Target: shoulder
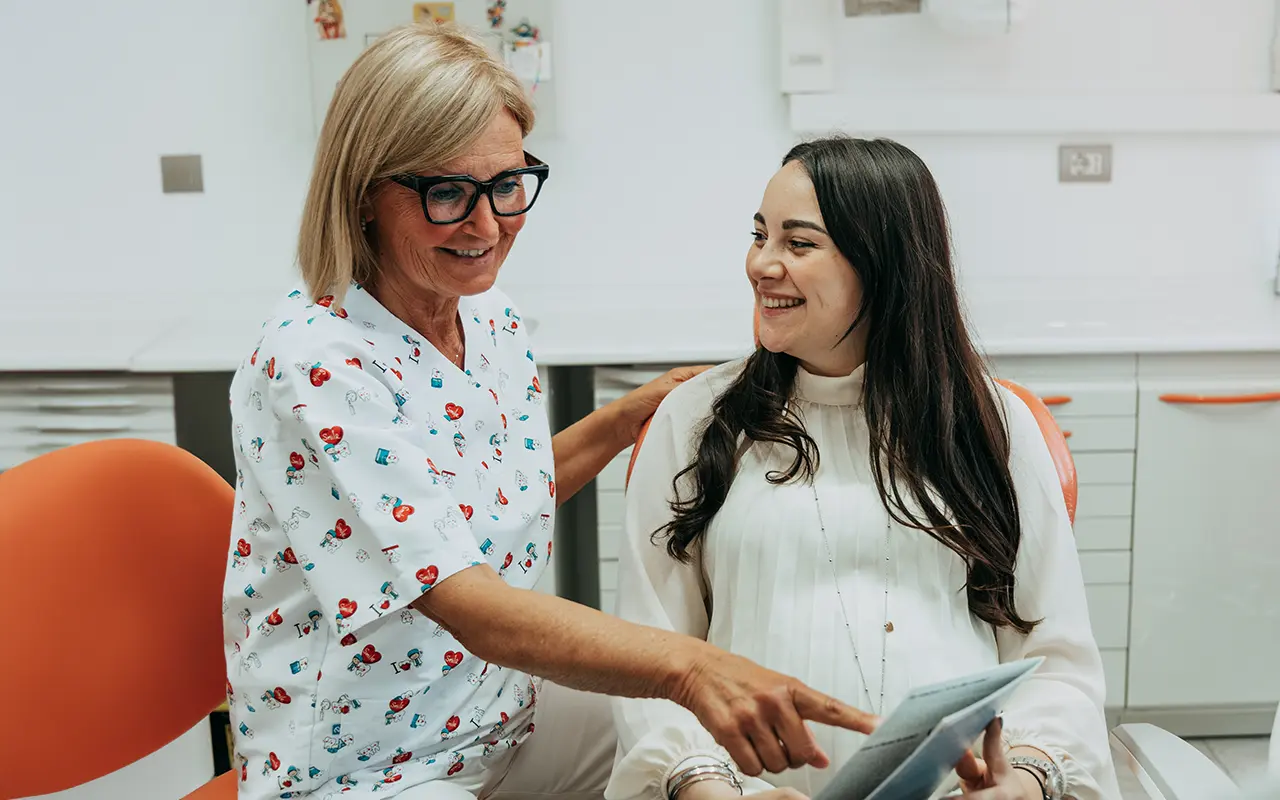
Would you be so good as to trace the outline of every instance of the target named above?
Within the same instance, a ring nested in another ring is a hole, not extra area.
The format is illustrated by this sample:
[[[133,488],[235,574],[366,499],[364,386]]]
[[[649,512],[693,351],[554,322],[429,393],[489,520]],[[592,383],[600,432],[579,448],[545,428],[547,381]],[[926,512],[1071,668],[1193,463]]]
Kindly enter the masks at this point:
[[[1001,402],[1004,421],[1009,441],[1009,463],[1015,482],[1032,480],[1052,495],[1061,491],[1058,471],[1039,421],[1029,404],[1016,393],[1008,388],[993,381],[997,397]]]
[[[251,355],[240,365],[235,382],[241,386],[250,385],[271,395],[295,394],[299,385],[304,383],[318,389],[331,381],[335,384],[355,383],[370,386],[384,382],[379,371],[366,369],[377,361],[378,335],[385,336],[366,326],[342,309],[332,307],[322,298],[320,303],[312,303],[302,291],[294,291],[277,305],[271,318],[264,323],[258,340]]]
[[[686,431],[698,426],[710,416],[714,403],[741,375],[747,360],[743,358],[715,366],[682,383],[670,392],[660,405],[655,417],[670,421],[676,429]]]

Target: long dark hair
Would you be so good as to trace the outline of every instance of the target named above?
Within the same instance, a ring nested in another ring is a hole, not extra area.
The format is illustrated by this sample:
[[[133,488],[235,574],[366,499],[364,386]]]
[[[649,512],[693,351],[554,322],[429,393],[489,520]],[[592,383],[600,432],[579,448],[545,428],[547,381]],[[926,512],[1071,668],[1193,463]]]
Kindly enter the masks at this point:
[[[862,304],[849,329],[868,324],[863,404],[870,435],[870,464],[881,500],[895,522],[925,532],[962,557],[967,565],[967,599],[971,613],[992,625],[1029,633],[1037,623],[1018,616],[1014,600],[1014,569],[1021,535],[1017,499],[1009,467],[1010,445],[1003,414],[992,383],[966,329],[955,280],[945,208],[931,173],[915,153],[892,141],[834,137],[799,144],[781,162],[799,162],[813,183],[822,217],[836,247],[854,267],[862,283]],[[714,403],[693,462],[675,477],[674,519],[656,533],[672,557],[685,563],[724,503],[735,475],[741,446],[771,442],[795,451],[789,467],[766,476],[774,485],[813,477],[819,462],[817,446],[789,405],[799,363],[794,357],[757,347],[739,376]],[[678,487],[684,476],[692,476],[694,496],[681,500]]]

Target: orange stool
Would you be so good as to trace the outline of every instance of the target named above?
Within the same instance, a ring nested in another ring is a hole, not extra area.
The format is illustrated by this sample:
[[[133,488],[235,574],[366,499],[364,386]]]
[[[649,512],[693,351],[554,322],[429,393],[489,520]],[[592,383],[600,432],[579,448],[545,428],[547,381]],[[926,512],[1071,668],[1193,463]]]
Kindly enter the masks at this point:
[[[6,693],[0,751],[12,755],[0,770],[0,798],[42,795],[75,787],[116,771],[167,745],[208,717],[225,698],[226,679],[222,635],[221,601],[234,492],[221,477],[191,454],[168,444],[137,440],[109,440],[78,445],[44,455],[0,474],[0,585],[14,606],[6,617],[7,656],[0,660],[0,685]],[[190,795],[207,800],[236,797],[234,771]]]

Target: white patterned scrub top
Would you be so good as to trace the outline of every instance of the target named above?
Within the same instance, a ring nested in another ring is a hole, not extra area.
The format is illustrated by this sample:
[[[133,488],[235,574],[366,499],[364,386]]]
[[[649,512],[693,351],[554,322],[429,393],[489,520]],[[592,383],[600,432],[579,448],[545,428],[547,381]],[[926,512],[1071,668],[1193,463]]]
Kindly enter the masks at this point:
[[[524,674],[486,663],[467,653],[451,635],[408,604],[460,570],[487,562],[513,587],[532,588],[550,559],[555,490],[550,432],[535,363],[518,312],[496,289],[460,302],[466,344],[466,370],[460,370],[356,284],[338,309],[328,297],[313,305],[303,292],[293,291],[264,326],[261,341],[233,378],[231,398],[238,475],[223,605],[230,707],[242,798],[393,796],[407,787],[481,768],[531,735],[536,682]]]

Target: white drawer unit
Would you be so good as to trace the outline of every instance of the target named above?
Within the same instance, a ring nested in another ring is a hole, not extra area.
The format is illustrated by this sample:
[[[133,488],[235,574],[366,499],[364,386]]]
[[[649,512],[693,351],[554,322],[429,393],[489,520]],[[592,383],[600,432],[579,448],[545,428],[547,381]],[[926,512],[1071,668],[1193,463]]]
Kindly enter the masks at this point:
[[[7,469],[50,451],[89,441],[114,438],[139,438],[176,443],[172,381],[168,376],[131,374],[94,374],[18,373],[0,375],[0,470]]]

